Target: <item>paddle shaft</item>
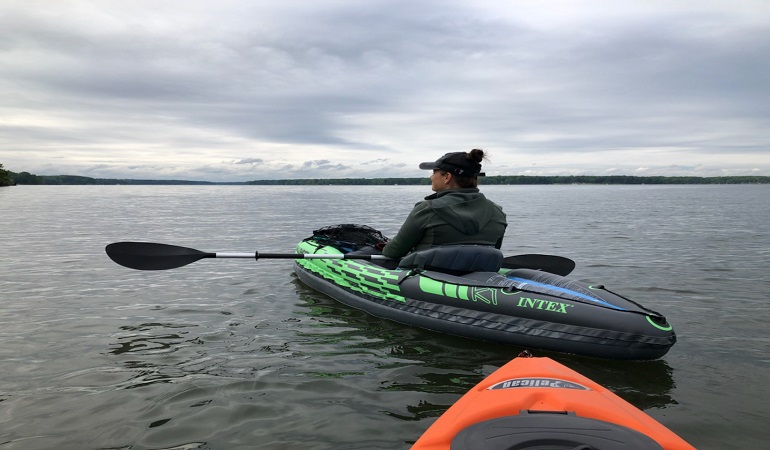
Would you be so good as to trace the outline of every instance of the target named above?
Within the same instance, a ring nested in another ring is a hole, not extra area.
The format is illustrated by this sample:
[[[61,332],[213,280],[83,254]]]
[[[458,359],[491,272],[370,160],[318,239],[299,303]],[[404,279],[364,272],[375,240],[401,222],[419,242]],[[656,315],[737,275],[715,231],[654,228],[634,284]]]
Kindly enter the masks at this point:
[[[362,255],[340,254],[310,254],[288,253],[261,253],[257,251],[253,253],[229,253],[223,252],[211,253],[207,253],[205,257],[220,258],[252,258],[257,260],[261,259],[344,259],[367,260],[388,260],[392,259],[382,255]]]

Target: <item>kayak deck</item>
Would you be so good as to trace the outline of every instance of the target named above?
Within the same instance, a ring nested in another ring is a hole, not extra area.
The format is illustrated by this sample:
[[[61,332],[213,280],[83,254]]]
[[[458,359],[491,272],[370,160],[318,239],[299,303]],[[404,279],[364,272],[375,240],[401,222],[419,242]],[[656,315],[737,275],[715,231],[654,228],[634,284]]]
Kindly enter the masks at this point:
[[[592,380],[549,358],[518,357],[491,374],[462,397],[441,416],[415,443],[411,450],[438,450],[443,449],[462,450],[475,448],[496,449],[533,449],[537,448],[560,449],[584,448],[589,449],[640,449],[695,450],[692,446],[651,417]],[[553,445],[548,447],[538,447],[534,444],[549,442]]]

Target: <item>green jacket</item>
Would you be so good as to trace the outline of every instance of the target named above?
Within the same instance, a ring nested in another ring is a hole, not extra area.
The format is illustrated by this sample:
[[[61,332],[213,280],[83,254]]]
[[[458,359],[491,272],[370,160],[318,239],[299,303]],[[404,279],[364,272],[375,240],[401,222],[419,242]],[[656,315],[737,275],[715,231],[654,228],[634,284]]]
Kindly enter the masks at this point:
[[[500,249],[507,224],[506,217],[501,207],[489,200],[475,188],[467,188],[442,191],[431,195],[416,204],[397,234],[383,249],[383,255],[392,258],[399,258],[414,250],[422,250],[435,246],[457,244],[472,244],[493,246]]]

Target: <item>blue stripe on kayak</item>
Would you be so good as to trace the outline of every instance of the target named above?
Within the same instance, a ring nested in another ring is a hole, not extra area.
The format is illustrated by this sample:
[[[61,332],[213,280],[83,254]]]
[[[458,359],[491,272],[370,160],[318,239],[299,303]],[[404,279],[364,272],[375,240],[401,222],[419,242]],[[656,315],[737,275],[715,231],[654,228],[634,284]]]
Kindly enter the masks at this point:
[[[515,277],[508,276],[509,279],[526,284],[534,285],[547,288],[555,291],[565,293],[583,298],[591,301],[614,309],[619,310],[625,311],[625,309],[602,300],[574,291],[568,289],[546,284],[542,283],[535,282],[531,280]]]

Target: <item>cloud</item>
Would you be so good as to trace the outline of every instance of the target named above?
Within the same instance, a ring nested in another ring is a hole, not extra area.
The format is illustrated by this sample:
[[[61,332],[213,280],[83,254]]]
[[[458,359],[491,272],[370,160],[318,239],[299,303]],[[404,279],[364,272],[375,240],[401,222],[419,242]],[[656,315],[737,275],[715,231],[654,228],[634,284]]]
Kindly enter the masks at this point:
[[[235,161],[234,160],[234,164],[251,164],[249,165],[261,164],[265,161],[264,160],[260,158],[245,158],[247,159],[242,159]]]
[[[487,174],[513,173],[524,168],[534,174],[615,171],[630,174],[645,166],[650,173],[721,173],[725,170],[770,175],[766,131],[770,118],[766,95],[770,90],[770,40],[757,37],[770,35],[770,4],[763,1],[654,2],[556,1],[547,5],[525,1],[366,1],[299,2],[170,0],[165,2],[104,0],[97,3],[73,0],[37,7],[35,2],[9,0],[0,4],[0,162],[11,170],[44,173],[129,174],[143,178],[208,176],[220,182],[263,178],[361,176],[424,176],[416,165],[447,152],[483,148],[491,153]]]

